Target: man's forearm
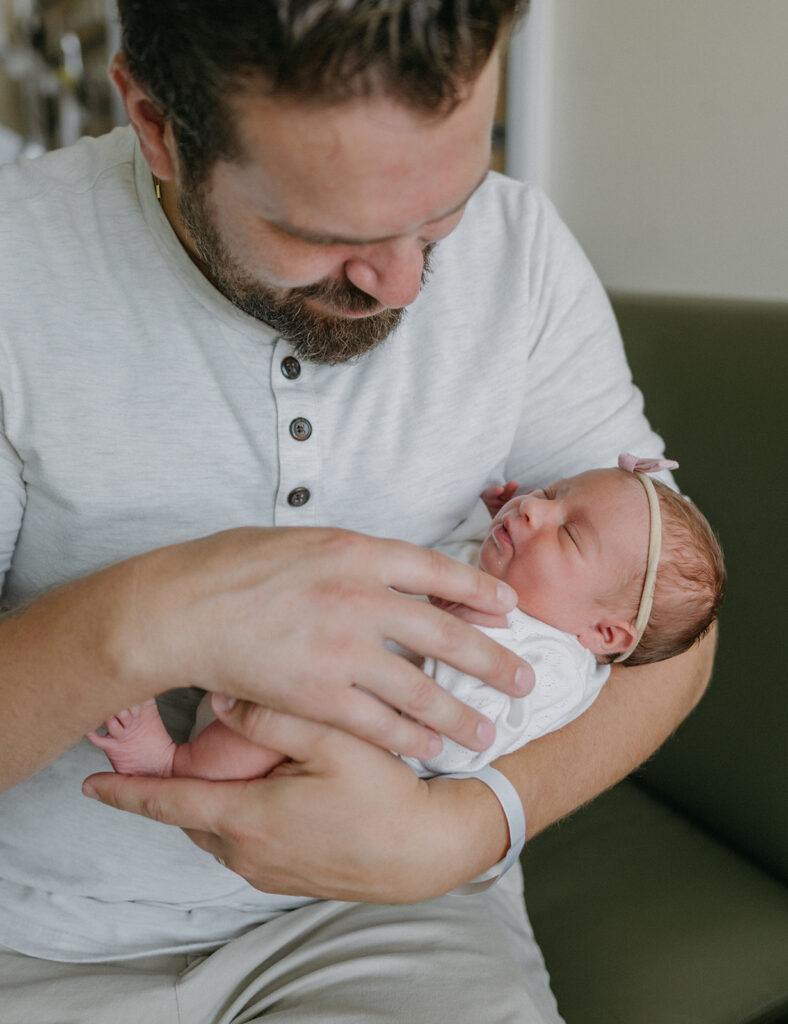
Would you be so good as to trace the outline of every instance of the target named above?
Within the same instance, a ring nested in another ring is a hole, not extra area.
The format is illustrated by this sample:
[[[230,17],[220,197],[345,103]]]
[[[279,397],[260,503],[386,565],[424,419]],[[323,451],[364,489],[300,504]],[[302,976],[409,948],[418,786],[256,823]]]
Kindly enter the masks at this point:
[[[44,767],[112,713],[153,694],[121,677],[113,660],[113,608],[117,603],[117,591],[126,587],[125,567],[117,567],[56,589],[0,622],[0,790],[9,788]]]
[[[698,645],[679,657],[656,664],[629,668],[615,667],[608,682],[591,708],[568,725],[496,761],[494,766],[506,774],[518,790],[526,812],[529,838],[586,803],[623,778],[649,757],[672,733],[699,701],[710,679],[716,643],[716,629]]]

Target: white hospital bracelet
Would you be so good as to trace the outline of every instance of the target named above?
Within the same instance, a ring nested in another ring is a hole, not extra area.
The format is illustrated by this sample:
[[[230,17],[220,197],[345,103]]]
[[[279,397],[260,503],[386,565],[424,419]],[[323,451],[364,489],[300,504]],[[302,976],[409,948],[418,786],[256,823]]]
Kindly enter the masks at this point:
[[[500,803],[505,815],[509,829],[510,845],[506,856],[495,865],[470,882],[453,890],[449,895],[473,895],[489,888],[499,880],[519,858],[526,840],[526,825],[524,808],[516,789],[506,776],[496,769],[488,765],[475,772],[448,773],[442,778],[467,779],[477,779],[487,785],[493,792]]]

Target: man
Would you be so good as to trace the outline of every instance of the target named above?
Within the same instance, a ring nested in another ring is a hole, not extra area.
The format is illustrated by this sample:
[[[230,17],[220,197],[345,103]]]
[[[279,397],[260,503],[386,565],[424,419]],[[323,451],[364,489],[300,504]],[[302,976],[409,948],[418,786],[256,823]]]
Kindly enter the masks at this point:
[[[4,432],[0,451],[3,600],[13,613],[2,623],[3,776],[1,860],[0,987],[7,1021],[241,1021],[455,1020],[558,1021],[513,871],[481,895],[443,895],[499,862],[510,842],[501,804],[478,779],[420,781],[390,751],[425,757],[441,732],[479,750],[491,741],[482,719],[444,695],[385,642],[441,658],[512,693],[529,690],[529,670],[463,622],[400,593],[431,594],[493,612],[513,603],[490,579],[427,548],[469,557],[480,531],[477,494],[492,480],[513,476],[525,485],[614,460],[621,449],[656,452],[602,290],[570,237],[540,193],[486,173],[501,44],[514,16],[514,3],[120,2],[124,50],[111,67],[132,127],[5,173],[0,381]],[[624,775],[654,749],[697,701],[709,672],[709,643],[668,665],[616,670],[592,709],[567,728],[497,762],[520,793],[533,834]],[[102,754],[79,738],[109,714],[156,694],[174,735],[187,734],[201,689],[239,701],[213,701],[226,723],[292,759],[270,778],[245,784],[94,776],[80,795],[82,779],[107,767]]]

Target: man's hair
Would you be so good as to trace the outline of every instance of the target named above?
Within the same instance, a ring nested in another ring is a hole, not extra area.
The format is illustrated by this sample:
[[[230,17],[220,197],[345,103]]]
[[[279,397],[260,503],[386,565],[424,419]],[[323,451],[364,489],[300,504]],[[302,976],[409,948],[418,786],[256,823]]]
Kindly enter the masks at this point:
[[[653,606],[647,627],[640,642],[624,665],[639,665],[668,659],[687,650],[706,633],[718,615],[725,589],[726,573],[721,546],[711,526],[696,505],[661,482],[653,480],[659,499],[662,522],[662,549],[657,575]]]
[[[386,95],[418,110],[448,112],[460,99],[463,87],[478,75],[499,40],[528,2],[512,0],[118,0],[123,49],[130,71],[171,124],[186,176],[195,184],[203,180],[217,159],[239,160],[242,154],[232,115],[231,98],[241,92],[257,89],[269,95],[328,105],[361,96]]]

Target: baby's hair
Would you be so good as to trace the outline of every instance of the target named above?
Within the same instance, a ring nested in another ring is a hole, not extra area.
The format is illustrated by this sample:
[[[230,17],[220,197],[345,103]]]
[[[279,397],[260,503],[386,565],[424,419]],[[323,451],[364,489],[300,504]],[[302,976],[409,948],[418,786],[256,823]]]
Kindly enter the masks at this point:
[[[662,551],[657,572],[655,595],[650,618],[640,642],[623,665],[639,665],[668,659],[684,652],[705,635],[716,618],[724,595],[726,576],[723,554],[717,537],[706,519],[696,505],[658,480],[653,480],[659,498],[662,521]]]

